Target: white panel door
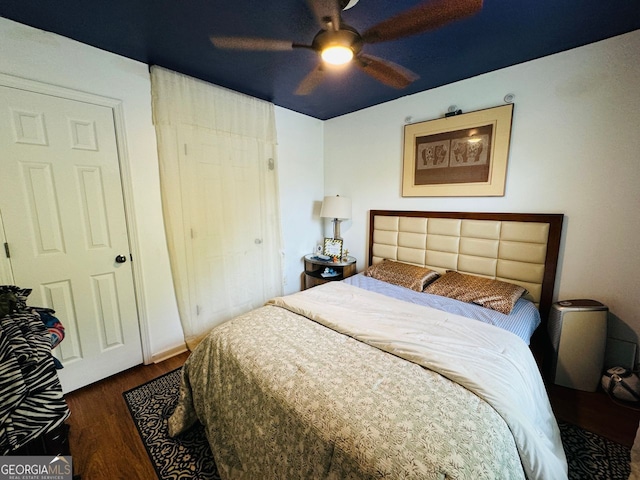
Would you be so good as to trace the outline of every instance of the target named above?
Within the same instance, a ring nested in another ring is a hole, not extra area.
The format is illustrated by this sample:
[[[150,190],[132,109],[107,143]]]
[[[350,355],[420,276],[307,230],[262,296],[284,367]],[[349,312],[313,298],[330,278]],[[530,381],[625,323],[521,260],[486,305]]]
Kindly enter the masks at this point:
[[[0,209],[11,254],[11,261],[15,285],[33,289],[28,305],[52,307],[65,328],[66,337],[55,352],[65,367],[59,373],[65,393],[142,363],[142,352],[129,249],[113,113],[112,108],[0,86]],[[120,254],[126,261],[122,264],[115,260]]]
[[[261,212],[261,191],[264,187],[260,177],[260,163],[257,159],[265,157],[260,143],[250,138],[231,140],[231,136],[202,128],[185,128],[181,129],[180,142],[186,146],[181,153],[180,164],[181,185],[183,194],[185,230],[190,237],[185,243],[189,260],[188,265],[192,314],[200,318],[202,323],[211,327],[223,321],[262,305],[266,299],[262,278],[263,263],[260,258],[264,254],[263,233],[263,216]]]

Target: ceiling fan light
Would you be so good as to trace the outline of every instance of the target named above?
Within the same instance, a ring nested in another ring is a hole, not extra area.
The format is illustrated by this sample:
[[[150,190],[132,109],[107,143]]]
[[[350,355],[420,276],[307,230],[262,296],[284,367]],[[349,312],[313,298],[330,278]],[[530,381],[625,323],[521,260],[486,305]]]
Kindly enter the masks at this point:
[[[351,61],[354,55],[352,49],[344,46],[338,45],[333,45],[322,50],[321,56],[324,61],[332,65],[343,65]]]

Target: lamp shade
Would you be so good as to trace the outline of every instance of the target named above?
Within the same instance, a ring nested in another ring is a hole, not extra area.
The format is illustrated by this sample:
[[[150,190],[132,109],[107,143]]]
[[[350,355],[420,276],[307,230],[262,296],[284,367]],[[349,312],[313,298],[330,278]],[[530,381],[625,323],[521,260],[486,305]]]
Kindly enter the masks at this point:
[[[324,198],[320,214],[321,217],[340,219],[349,219],[351,216],[351,199],[346,197],[336,196],[326,196]]]

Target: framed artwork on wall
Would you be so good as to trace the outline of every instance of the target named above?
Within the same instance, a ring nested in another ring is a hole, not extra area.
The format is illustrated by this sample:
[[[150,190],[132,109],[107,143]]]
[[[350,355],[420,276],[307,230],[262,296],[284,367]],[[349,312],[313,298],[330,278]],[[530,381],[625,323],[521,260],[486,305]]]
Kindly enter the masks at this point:
[[[502,106],[408,125],[404,126],[404,141],[402,197],[423,196],[504,196],[512,119],[513,103]]]

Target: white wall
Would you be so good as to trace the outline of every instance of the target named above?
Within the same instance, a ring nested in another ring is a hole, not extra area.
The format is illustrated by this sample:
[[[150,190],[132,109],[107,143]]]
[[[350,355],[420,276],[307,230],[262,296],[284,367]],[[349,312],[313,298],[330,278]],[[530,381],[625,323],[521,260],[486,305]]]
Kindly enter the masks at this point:
[[[591,298],[603,302],[611,309],[610,336],[637,343],[640,332],[640,260],[637,243],[640,236],[640,94],[638,90],[640,83],[640,30],[628,34],[407,97],[325,122],[325,191],[352,197],[354,220],[342,228],[345,245],[358,259],[359,270],[365,266],[368,210],[375,209],[565,213],[565,220],[556,299]],[[450,105],[456,105],[465,112],[502,105],[505,94],[516,95],[505,197],[401,198],[401,172],[403,126],[407,116],[414,122],[442,117]]]
[[[0,17],[0,72],[11,75],[121,100],[125,117],[127,147],[134,195],[135,223],[139,240],[141,258],[133,259],[142,265],[146,314],[151,333],[150,338],[151,353],[158,354],[184,345],[171,278],[162,217],[155,132],[151,119],[150,80],[147,65],[91,47],[45,31],[35,29],[4,19]]]
[[[319,213],[324,193],[323,142],[323,122],[319,120],[276,106],[275,111],[278,142],[278,168],[283,240],[285,253],[284,278],[284,294],[292,293],[301,290],[302,274],[304,268],[302,257],[306,254],[313,252],[314,247],[322,238],[322,231]]]

